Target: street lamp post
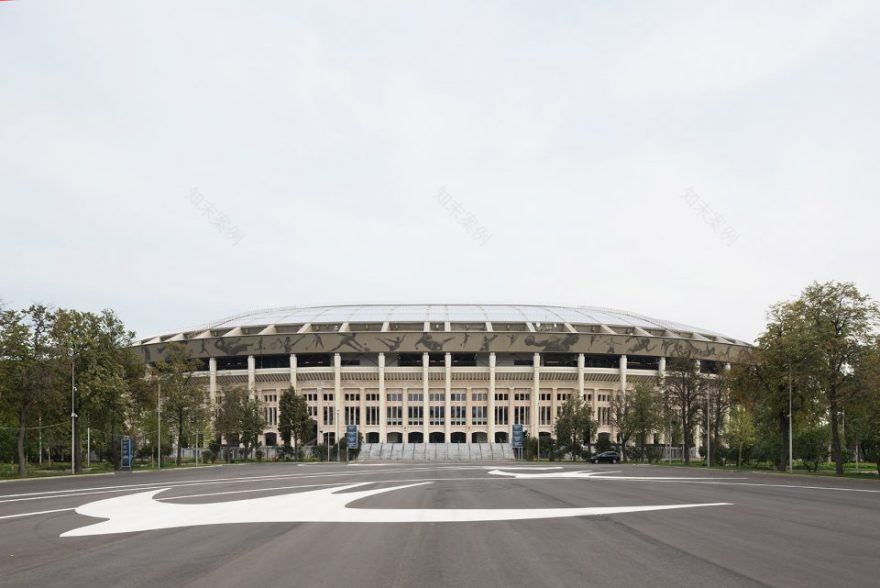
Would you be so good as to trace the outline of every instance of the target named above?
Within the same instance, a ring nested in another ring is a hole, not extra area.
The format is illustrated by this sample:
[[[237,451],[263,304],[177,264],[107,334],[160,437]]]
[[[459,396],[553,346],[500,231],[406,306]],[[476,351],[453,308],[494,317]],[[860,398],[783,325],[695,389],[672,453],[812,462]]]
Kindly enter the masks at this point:
[[[539,415],[538,426],[538,430],[536,431],[537,447],[537,461],[540,461],[540,413]]]
[[[340,455],[339,446],[340,442],[339,435],[339,428],[340,410],[338,409],[336,410],[335,433],[335,441],[337,446],[336,450],[337,456],[337,462],[340,462]]]
[[[671,403],[667,392],[667,405],[668,427],[667,452],[667,460],[670,465],[671,463],[671,456],[672,434],[671,436],[672,428],[672,414]]]
[[[711,415],[710,410],[710,394],[707,393],[706,398],[706,460],[707,468],[711,466],[711,449],[710,445],[711,441],[710,434],[710,419]]]
[[[792,472],[793,453],[792,432],[792,381],[791,366],[789,365],[788,408],[788,473]]]
[[[158,439],[157,448],[157,465],[158,469],[161,469],[161,395],[161,380],[157,380],[157,441]]]
[[[71,474],[75,474],[75,422],[76,418],[75,407],[75,352],[72,346],[71,351]]]

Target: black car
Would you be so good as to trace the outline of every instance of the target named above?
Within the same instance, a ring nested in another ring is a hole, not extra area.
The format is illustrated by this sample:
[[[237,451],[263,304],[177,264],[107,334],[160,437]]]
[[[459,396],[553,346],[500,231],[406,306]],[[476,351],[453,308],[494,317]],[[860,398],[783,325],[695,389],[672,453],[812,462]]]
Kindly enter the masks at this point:
[[[590,461],[595,464],[602,463],[610,463],[615,464],[619,462],[620,458],[618,452],[614,451],[607,451],[602,453],[592,456]]]

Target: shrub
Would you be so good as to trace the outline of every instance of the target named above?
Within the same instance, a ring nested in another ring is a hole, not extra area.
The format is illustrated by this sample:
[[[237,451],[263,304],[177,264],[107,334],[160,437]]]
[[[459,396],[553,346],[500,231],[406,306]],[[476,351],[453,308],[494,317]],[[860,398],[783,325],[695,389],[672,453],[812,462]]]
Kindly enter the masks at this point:
[[[624,446],[620,448],[628,461],[642,461],[645,456],[645,452],[641,446]]]
[[[599,433],[595,446],[596,453],[600,453],[612,450],[612,444],[610,440],[610,435],[606,433]]]
[[[803,464],[809,471],[817,471],[820,463],[826,460],[828,456],[828,450],[829,432],[827,426],[818,426],[800,430],[793,438],[794,454]]]

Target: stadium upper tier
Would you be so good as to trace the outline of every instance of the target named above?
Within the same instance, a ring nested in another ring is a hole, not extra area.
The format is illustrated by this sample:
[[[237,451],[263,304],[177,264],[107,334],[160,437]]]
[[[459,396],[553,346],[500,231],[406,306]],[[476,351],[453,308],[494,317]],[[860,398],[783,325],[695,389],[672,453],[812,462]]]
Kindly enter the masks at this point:
[[[691,355],[697,358],[738,362],[750,344],[710,330],[624,311],[593,307],[501,304],[416,304],[382,305],[376,304],[274,308],[246,313],[169,334],[141,340],[136,344],[147,362],[161,359],[168,342],[184,342],[195,357],[308,353],[386,353],[441,352],[464,353],[496,352],[507,353],[584,353],[670,356]]]

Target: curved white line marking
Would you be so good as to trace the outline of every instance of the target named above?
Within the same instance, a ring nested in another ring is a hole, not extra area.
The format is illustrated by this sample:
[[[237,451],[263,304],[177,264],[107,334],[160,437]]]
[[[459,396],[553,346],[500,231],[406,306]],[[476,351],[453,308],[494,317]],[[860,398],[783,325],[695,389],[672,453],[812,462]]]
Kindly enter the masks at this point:
[[[72,507],[70,508],[56,509],[33,512],[21,513],[9,515],[0,516],[0,520],[10,519],[17,518],[47,514],[51,514],[61,512],[76,510]]]
[[[625,476],[609,475],[621,473],[618,471],[591,471],[585,470],[543,473],[526,473],[507,471],[513,468],[504,468],[502,469],[494,469],[488,472],[491,475],[504,476],[516,479],[590,479],[644,481],[698,481],[709,482],[733,480],[743,480],[747,478],[720,478],[698,477],[669,477],[647,476]]]
[[[387,509],[349,508],[348,504],[362,498],[426,484],[417,483],[377,489],[340,493],[369,483],[360,483],[335,488],[257,498],[247,500],[201,504],[182,504],[155,501],[153,497],[163,490],[154,490],[88,503],[75,509],[78,514],[109,520],[64,532],[60,537],[74,537],[221,524],[291,522],[390,523],[499,521],[589,516],[726,505],[731,503],[683,504],[671,505],[531,509]]]
[[[520,470],[531,471],[554,470],[563,470],[562,466],[505,466],[499,469],[508,470]],[[498,471],[499,470],[498,466],[483,466],[483,469],[490,470]]]

